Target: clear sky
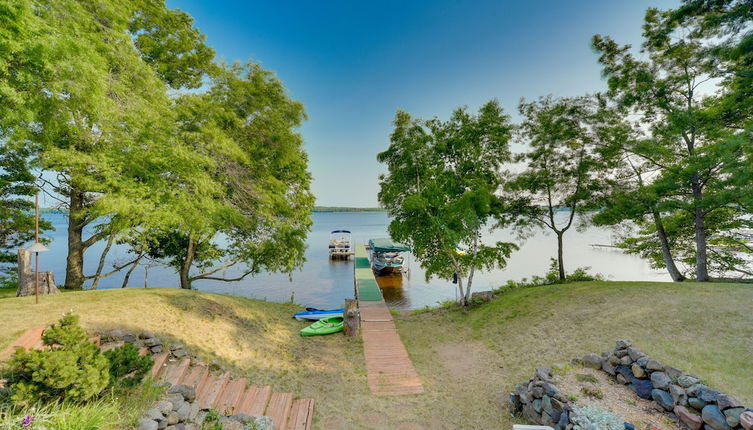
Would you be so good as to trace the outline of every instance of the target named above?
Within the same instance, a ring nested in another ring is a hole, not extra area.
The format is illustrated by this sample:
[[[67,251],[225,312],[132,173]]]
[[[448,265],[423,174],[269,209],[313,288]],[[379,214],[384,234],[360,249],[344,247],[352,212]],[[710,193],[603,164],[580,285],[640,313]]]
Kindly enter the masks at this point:
[[[577,95],[604,89],[596,56],[588,45],[593,33],[609,34],[619,42],[639,45],[643,14],[648,7],[668,8],[677,5],[677,0],[584,0],[490,1],[486,0],[376,1],[274,1],[168,0],[168,5],[190,13],[220,57],[228,61],[252,59],[278,74],[294,98],[305,104],[309,119],[301,129],[309,157],[313,180],[312,189],[318,205],[376,207],[379,175],[385,170],[376,160],[376,154],[388,146],[393,116],[398,107],[416,116],[446,118],[455,107],[466,106],[474,110],[493,97],[497,98],[514,119],[521,96],[530,99],[549,94],[562,96]]]

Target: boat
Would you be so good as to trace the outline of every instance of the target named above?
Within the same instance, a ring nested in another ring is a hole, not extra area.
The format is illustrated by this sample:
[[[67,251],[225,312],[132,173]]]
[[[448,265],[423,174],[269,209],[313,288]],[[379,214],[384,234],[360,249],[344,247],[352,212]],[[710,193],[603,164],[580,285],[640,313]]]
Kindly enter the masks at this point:
[[[307,308],[307,311],[299,312],[294,314],[293,316],[295,319],[300,321],[309,320],[317,321],[324,318],[338,317],[342,317],[344,312],[343,308],[338,309],[324,310],[309,308]]]
[[[405,259],[400,253],[409,251],[411,249],[406,246],[385,238],[373,239],[369,240],[369,247],[371,251],[371,263],[373,271],[379,275],[383,275],[391,273],[399,273],[404,271]]]
[[[347,230],[334,230],[330,233],[329,248],[329,255],[330,259],[348,259],[353,253],[352,239],[351,232]]]
[[[332,334],[343,330],[343,316],[338,317],[323,318],[305,328],[300,331],[300,336],[314,336]]]

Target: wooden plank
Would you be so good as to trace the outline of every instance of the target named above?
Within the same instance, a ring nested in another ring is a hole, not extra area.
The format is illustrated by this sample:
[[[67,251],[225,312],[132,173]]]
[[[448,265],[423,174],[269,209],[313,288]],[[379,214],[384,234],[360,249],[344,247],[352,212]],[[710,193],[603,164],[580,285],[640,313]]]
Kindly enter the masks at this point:
[[[153,356],[154,362],[153,366],[150,372],[150,377],[155,378],[160,372],[163,368],[168,358],[168,353],[164,352],[163,353],[157,354]]]
[[[272,393],[271,386],[266,386],[262,387],[250,386],[242,398],[238,409],[238,413],[244,413],[250,416],[258,417],[263,416]]]
[[[290,414],[290,409],[291,411],[293,397],[291,393],[282,393],[274,392],[271,397],[265,414],[271,418],[274,424],[274,428],[277,430],[286,430],[287,419]]]
[[[207,385],[206,390],[202,390],[202,397],[199,404],[201,409],[208,409],[213,407],[220,396],[229,380],[230,375],[228,373],[224,373],[213,381],[210,385]]]
[[[190,365],[190,358],[184,358],[177,364],[173,364],[168,367],[165,376],[164,380],[172,385],[178,385],[184,376],[188,369]]]
[[[204,382],[209,374],[209,370],[207,366],[195,366],[190,368],[186,375],[181,382],[181,384],[195,387],[196,388]]]
[[[215,410],[224,415],[231,415],[235,414],[246,388],[246,379],[244,378],[229,381],[215,405]]]
[[[310,430],[312,425],[313,415],[313,409],[314,403],[313,399],[300,399],[293,402],[290,418],[288,421],[288,430]]]

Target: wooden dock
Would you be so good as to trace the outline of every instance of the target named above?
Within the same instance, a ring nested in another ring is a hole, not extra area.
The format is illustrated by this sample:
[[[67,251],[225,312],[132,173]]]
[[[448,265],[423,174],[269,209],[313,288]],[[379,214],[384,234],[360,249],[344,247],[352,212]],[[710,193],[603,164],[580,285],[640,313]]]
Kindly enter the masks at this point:
[[[357,245],[355,253],[356,260],[354,277],[356,294],[360,310],[360,317],[363,340],[368,382],[371,392],[377,395],[392,395],[415,394],[423,393],[424,389],[407,351],[398,334],[391,314],[382,296],[373,273],[370,268],[364,245]]]

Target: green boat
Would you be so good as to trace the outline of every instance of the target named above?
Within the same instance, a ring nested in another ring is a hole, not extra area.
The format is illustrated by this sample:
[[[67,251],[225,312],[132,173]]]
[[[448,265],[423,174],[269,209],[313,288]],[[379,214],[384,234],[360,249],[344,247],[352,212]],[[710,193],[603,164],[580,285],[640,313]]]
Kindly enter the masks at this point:
[[[329,318],[324,318],[308,326],[300,331],[301,336],[312,336],[332,334],[343,330],[343,317],[331,317]]]

